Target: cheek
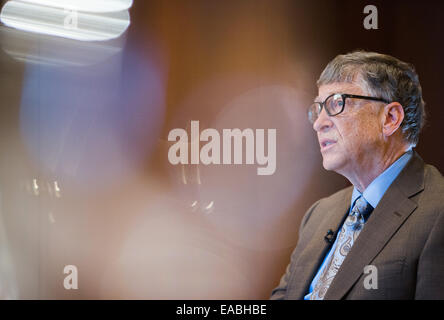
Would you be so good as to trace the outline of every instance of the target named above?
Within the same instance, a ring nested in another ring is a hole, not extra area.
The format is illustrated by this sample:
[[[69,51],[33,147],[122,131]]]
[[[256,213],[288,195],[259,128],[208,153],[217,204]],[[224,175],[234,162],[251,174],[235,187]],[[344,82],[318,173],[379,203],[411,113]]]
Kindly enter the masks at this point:
[[[355,123],[349,122],[342,127],[342,130],[338,130],[345,150],[343,151],[355,151],[365,149],[372,145],[377,141],[378,135],[377,136],[378,129],[377,124],[373,121],[367,121],[363,120],[365,121],[353,122]]]
[[[382,125],[378,120],[376,116],[375,116],[362,123],[362,128],[363,136],[366,140],[369,143],[373,144],[378,143],[382,136]]]

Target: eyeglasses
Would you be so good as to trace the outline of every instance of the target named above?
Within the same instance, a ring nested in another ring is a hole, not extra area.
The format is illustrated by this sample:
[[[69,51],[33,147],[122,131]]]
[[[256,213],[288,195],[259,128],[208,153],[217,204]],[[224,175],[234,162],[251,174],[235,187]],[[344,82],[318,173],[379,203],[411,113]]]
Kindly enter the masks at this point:
[[[322,111],[322,108],[324,108],[329,116],[335,116],[343,112],[347,98],[363,99],[368,100],[390,103],[390,102],[382,98],[379,98],[366,96],[347,94],[342,94],[336,93],[329,96],[322,102],[315,102],[309,107],[308,111],[308,115],[309,121],[313,124],[317,119]]]

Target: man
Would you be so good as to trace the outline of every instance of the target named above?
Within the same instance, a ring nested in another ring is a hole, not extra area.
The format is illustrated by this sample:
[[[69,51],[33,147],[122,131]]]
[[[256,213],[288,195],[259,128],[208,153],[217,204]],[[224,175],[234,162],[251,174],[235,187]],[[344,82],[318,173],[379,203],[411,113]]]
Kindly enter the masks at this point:
[[[328,64],[318,80],[319,95],[309,110],[309,118],[318,137],[324,168],[341,174],[351,182],[351,186],[313,204],[302,219],[298,243],[292,254],[290,263],[278,286],[272,292],[271,299],[444,299],[444,179],[435,167],[425,164],[418,154],[414,151],[425,116],[421,87],[414,67],[391,56],[370,52],[358,51],[338,56]]]

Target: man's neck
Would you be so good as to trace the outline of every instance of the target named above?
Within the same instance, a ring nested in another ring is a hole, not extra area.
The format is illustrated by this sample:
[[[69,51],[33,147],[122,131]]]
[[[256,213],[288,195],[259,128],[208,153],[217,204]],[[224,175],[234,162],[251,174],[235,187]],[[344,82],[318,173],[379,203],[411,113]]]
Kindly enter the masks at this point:
[[[375,154],[370,157],[367,157],[368,161],[363,163],[359,168],[354,168],[350,174],[344,175],[354,186],[359,192],[363,193],[364,191],[371,183],[374,180],[402,156],[410,147],[408,146],[403,146],[402,148],[392,149],[386,150],[383,154],[379,156]]]

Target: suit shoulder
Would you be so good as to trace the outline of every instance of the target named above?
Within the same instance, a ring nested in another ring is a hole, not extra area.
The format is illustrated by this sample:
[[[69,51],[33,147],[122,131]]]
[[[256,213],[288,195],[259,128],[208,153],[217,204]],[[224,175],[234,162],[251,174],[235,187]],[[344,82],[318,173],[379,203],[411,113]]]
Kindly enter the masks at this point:
[[[438,206],[442,210],[444,210],[444,205],[442,200],[444,193],[444,178],[440,172],[436,167],[426,164],[424,172],[424,192],[426,196],[427,201],[433,203],[434,207]]]
[[[353,190],[353,186],[349,186],[349,187],[344,188],[328,196],[321,198],[314,203],[312,205],[307,211],[310,215],[312,211],[318,207],[327,204],[327,205],[333,202],[346,198],[350,198]]]
[[[428,184],[433,187],[442,190],[444,189],[444,178],[440,171],[434,166],[426,163],[425,168],[425,172],[424,176],[426,184]]]
[[[346,197],[350,198],[353,190],[353,186],[349,186],[347,187],[342,189],[334,193],[329,196],[323,198],[319,200],[320,203],[327,202],[335,201],[339,199],[344,199],[342,198]]]
[[[306,223],[312,216],[315,211],[321,213],[325,211],[325,208],[331,208],[332,204],[336,204],[341,202],[345,199],[350,199],[353,190],[353,186],[350,186],[340,190],[329,196],[320,199],[313,204],[306,213],[302,220],[302,225],[303,227]]]

